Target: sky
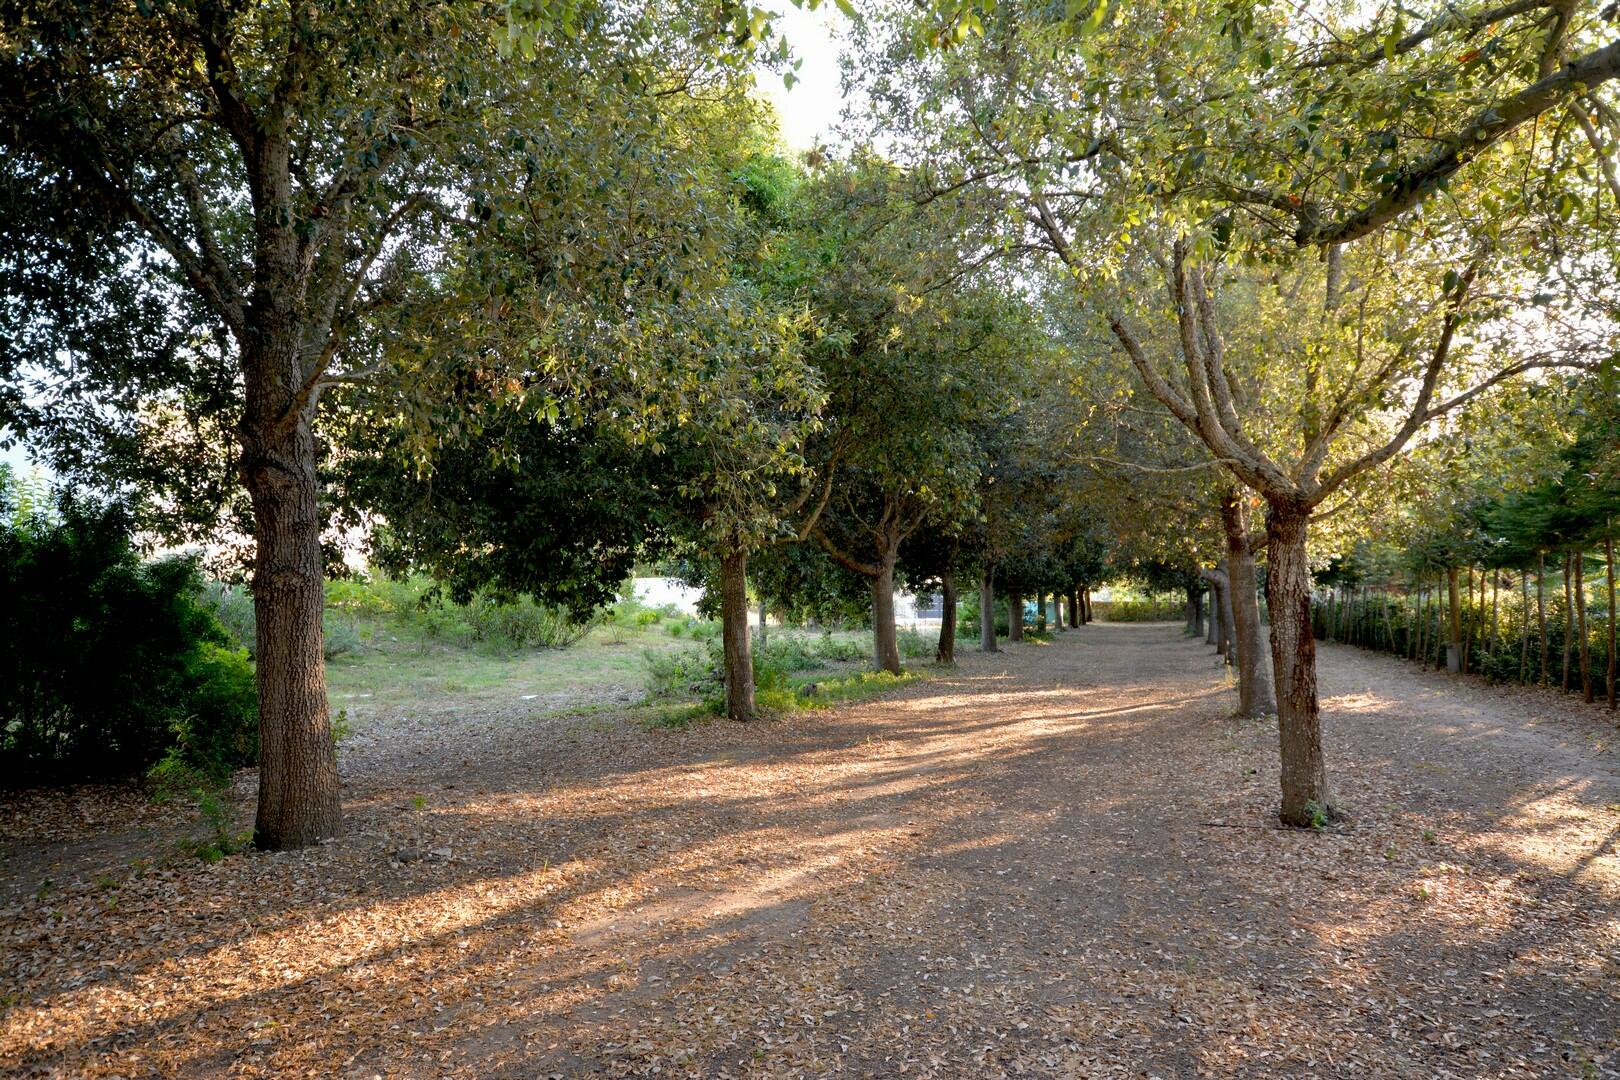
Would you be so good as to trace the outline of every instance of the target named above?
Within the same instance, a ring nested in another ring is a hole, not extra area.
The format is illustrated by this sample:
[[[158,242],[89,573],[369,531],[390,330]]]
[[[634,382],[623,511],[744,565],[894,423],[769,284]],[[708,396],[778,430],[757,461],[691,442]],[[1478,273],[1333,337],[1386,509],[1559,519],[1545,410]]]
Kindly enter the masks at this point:
[[[827,1],[813,12],[789,3],[782,3],[779,24],[801,65],[796,73],[799,79],[791,89],[784,87],[781,75],[766,71],[759,72],[759,83],[779,114],[783,139],[791,150],[807,150],[819,142],[831,142],[830,132],[838,120],[843,103],[838,62],[839,50],[835,36],[844,21],[834,4]]]

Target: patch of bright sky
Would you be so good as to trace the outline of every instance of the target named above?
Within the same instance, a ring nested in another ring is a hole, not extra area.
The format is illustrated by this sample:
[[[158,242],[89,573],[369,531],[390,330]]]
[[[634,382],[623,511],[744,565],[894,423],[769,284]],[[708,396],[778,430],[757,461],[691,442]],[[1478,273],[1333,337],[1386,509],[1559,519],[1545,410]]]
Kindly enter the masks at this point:
[[[839,34],[845,20],[832,2],[822,3],[814,12],[785,1],[779,8],[778,28],[784,33],[800,65],[795,73],[798,80],[791,88],[784,86],[781,74],[765,70],[758,72],[759,85],[779,115],[783,140],[791,150],[801,151],[833,142],[832,130],[840,118],[844,103],[839,64]]]

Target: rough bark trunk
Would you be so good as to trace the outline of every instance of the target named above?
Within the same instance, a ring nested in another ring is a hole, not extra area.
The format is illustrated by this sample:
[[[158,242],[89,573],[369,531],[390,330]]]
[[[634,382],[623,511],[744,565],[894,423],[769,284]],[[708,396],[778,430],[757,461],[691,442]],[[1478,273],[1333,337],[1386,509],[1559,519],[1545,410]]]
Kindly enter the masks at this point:
[[[879,575],[871,579],[874,662],[877,669],[897,675],[902,673],[898,646],[893,597],[893,579],[894,561],[892,556],[882,562]]]
[[[1271,614],[1271,640],[1278,716],[1281,765],[1281,821],[1291,826],[1309,826],[1336,815],[1327,779],[1322,742],[1310,606],[1311,578],[1306,549],[1309,508],[1298,503],[1276,499],[1269,502],[1266,525],[1268,541],[1268,592]]]
[[[957,614],[957,597],[953,572],[947,571],[941,575],[942,599],[942,608],[940,632],[936,648],[936,662],[944,664],[953,663]]]
[[[314,436],[306,409],[285,420],[291,400],[287,379],[278,380],[270,373],[279,368],[290,374],[299,370],[296,349],[278,364],[270,357],[249,364],[247,409],[240,433],[242,452],[240,471],[253,508],[256,552],[252,587],[257,639],[256,672],[260,713],[261,750],[255,845],[271,851],[302,847],[339,835],[342,830],[339,784],[326,690],[322,621],[324,589],[320,534],[321,522]]]
[[[992,653],[998,651],[995,618],[995,595],[992,575],[988,571],[982,574],[980,582],[980,651]]]
[[[1227,585],[1231,595],[1232,621],[1231,632],[1238,666],[1239,715],[1249,718],[1276,713],[1276,707],[1271,674],[1266,663],[1259,609],[1254,559],[1249,540],[1249,528],[1243,504],[1233,495],[1229,494],[1222,500],[1221,513],[1227,548]]]
[[[1021,642],[1023,638],[1023,601],[1022,594],[1018,592],[1010,592],[1008,596],[1009,610],[1009,642]]]
[[[745,722],[754,719],[756,711],[746,588],[747,553],[736,553],[723,556],[721,564],[721,617],[727,716],[732,720]]]

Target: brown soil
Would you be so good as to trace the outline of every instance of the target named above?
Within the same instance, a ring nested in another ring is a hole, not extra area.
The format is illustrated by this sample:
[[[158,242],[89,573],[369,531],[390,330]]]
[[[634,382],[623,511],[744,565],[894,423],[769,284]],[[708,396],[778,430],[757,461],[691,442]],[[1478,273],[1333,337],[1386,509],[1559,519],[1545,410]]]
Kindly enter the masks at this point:
[[[21,1075],[546,1077],[583,1075],[1451,1077],[1620,1076],[1620,783],[1608,715],[1545,693],[1499,691],[1352,649],[1322,650],[1330,772],[1351,819],[1319,832],[1275,829],[1276,729],[1229,719],[1232,696],[1206,649],[1167,626],[1095,626],[992,656],[965,655],[959,670],[869,703],[772,722],[649,735],[626,723],[506,720],[482,740],[436,744],[433,725],[408,724],[348,765],[348,836],[312,852],[238,855],[211,867],[176,855],[130,867],[127,837],[174,833],[177,810],[94,808],[92,793],[6,805],[0,1068]]]

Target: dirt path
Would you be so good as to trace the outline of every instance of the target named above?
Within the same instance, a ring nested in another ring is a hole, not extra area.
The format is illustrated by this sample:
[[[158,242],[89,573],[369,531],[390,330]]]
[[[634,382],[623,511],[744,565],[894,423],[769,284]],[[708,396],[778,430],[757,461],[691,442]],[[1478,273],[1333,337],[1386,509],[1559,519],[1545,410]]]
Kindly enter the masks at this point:
[[[1318,834],[1275,830],[1275,728],[1230,720],[1231,695],[1206,649],[1170,627],[1100,625],[996,656],[969,655],[956,672],[871,703],[744,728],[723,724],[659,736],[604,722],[435,745],[432,727],[413,726],[407,753],[366,753],[349,766],[350,835],[313,853],[239,856],[216,866],[88,867],[43,896],[6,895],[0,1068],[26,1075],[661,1076],[1620,1076],[1620,776],[1603,715],[1546,695],[1497,691],[1349,649],[1323,650],[1330,767],[1352,820]]]

